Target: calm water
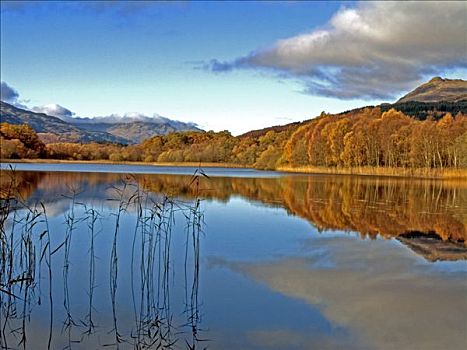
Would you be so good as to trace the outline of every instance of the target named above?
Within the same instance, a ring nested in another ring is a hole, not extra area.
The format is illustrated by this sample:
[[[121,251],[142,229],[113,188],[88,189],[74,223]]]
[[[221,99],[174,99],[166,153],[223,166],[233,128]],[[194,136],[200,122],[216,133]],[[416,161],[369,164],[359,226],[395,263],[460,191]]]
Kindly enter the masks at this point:
[[[14,175],[2,163],[1,186],[4,206],[13,178],[18,201],[10,200],[8,208],[2,207],[2,228],[1,327],[3,347],[35,349],[47,348],[60,349],[129,348],[294,349],[465,349],[467,342],[467,183],[460,181],[438,181],[339,176],[295,175],[240,169],[205,168],[207,177],[192,178],[195,168],[60,164],[17,164]]]

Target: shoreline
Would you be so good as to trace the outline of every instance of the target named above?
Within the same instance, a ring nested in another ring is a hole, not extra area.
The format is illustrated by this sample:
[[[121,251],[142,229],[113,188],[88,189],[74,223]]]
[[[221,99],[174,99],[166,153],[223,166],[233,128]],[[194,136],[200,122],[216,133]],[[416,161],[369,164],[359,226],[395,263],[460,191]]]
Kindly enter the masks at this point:
[[[345,175],[367,176],[382,177],[386,177],[416,179],[431,179],[435,180],[452,179],[467,179],[467,169],[438,169],[416,168],[387,168],[381,167],[377,168],[371,167],[349,168],[338,168],[314,167],[310,166],[304,167],[289,167],[282,166],[274,170],[278,171],[296,173],[312,174]]]
[[[440,180],[441,179],[467,179],[467,169],[437,169],[415,168],[386,168],[382,167],[378,168],[369,167],[351,168],[338,168],[314,167],[310,166],[304,167],[291,167],[281,166],[275,169],[266,169],[270,171],[299,174],[340,175],[373,176],[378,177],[415,178]],[[225,163],[195,162],[136,162],[126,161],[118,162],[106,160],[93,160],[89,161],[79,160],[36,159],[1,159],[0,163],[55,164],[99,164],[122,165],[154,166],[157,167],[201,167],[251,169],[260,171],[265,169],[257,169],[253,167],[239,164]]]
[[[154,166],[158,166],[161,167],[165,166],[180,167],[205,167],[228,168],[235,168],[254,169],[254,168],[238,164],[224,163],[196,162],[161,162],[123,161],[119,162],[106,160],[92,160],[88,161],[80,160],[68,160],[46,159],[1,159],[0,163],[25,163],[32,164],[36,163],[41,164],[99,164],[122,165]]]

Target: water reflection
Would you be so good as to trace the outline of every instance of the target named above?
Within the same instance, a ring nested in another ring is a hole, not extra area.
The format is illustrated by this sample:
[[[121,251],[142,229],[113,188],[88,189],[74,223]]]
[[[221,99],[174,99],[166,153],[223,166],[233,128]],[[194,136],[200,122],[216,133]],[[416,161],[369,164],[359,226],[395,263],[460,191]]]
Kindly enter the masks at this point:
[[[190,202],[183,202],[167,196],[155,196],[141,187],[134,177],[127,176],[107,185],[105,202],[110,204],[98,208],[86,199],[86,190],[81,183],[62,181],[40,201],[32,201],[44,182],[38,177],[31,177],[27,174],[12,174],[11,181],[3,183],[0,213],[0,239],[1,245],[0,268],[0,327],[1,331],[0,344],[1,348],[68,348],[92,348],[107,346],[114,348],[157,349],[195,349],[198,343],[204,341],[200,336],[199,285],[200,236],[203,219],[199,197]],[[176,222],[184,224],[184,258],[172,260],[173,230]],[[175,312],[171,296],[174,285],[175,264],[179,270],[183,265],[184,277],[177,287],[185,289],[185,299]],[[54,210],[57,197],[61,211]],[[101,299],[107,293],[106,303]],[[192,184],[196,185],[196,176]]]
[[[427,265],[421,265],[394,245],[370,243],[371,247],[351,239],[327,237],[320,241],[321,254],[311,254],[306,257],[291,257],[258,262],[240,262],[216,260],[215,265],[238,273],[279,293],[318,307],[334,329],[331,336],[316,331],[298,332],[292,327],[276,328],[260,328],[248,333],[249,341],[260,348],[305,349],[463,349],[465,345],[465,331],[467,307],[467,282],[464,274],[448,274],[444,271],[432,272]],[[351,335],[336,336],[344,329]]]
[[[415,252],[422,255],[429,261],[467,259],[465,247],[467,240],[467,183],[460,181],[445,181],[356,177],[342,176],[292,176],[256,178],[214,177],[200,179],[199,193],[190,186],[190,177],[182,175],[165,175],[134,175],[135,180],[145,189],[155,194],[165,194],[181,198],[192,199],[198,195],[204,198],[227,202],[231,197],[240,196],[250,201],[257,201],[267,205],[285,208],[290,214],[307,219],[320,231],[335,230],[356,232],[363,238],[397,238]],[[32,203],[40,199],[46,204],[49,213],[59,214],[67,209],[60,197],[70,186],[81,189],[87,201],[97,205],[109,205],[105,200],[111,185],[119,182],[123,176],[118,174],[78,173],[45,173],[17,172],[18,187],[28,202]],[[6,176],[4,176],[2,188],[6,187]]]
[[[464,349],[467,308],[466,255],[467,184],[461,182],[320,176],[280,176],[264,178],[200,177],[177,175],[127,175],[106,173],[15,172],[15,187],[28,210],[13,206],[9,220],[2,222],[2,256],[7,258],[1,270],[1,312],[2,346],[34,348],[54,348],[91,349],[106,346],[114,348],[313,349]],[[12,180],[2,171],[1,184],[2,198],[8,198]],[[9,266],[12,245],[19,254]],[[13,240],[7,233],[18,232]],[[39,269],[27,269],[35,264]]]

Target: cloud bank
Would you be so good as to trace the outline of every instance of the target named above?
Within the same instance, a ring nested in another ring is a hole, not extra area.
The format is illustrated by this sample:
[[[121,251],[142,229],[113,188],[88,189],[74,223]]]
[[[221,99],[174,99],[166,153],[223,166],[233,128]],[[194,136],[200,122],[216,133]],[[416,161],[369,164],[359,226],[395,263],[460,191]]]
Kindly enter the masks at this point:
[[[105,116],[98,116],[91,118],[82,118],[78,117],[73,119],[74,123],[90,124],[99,123],[127,123],[140,122],[172,126],[176,128],[182,128],[187,126],[192,127],[198,127],[198,124],[191,122],[184,122],[167,118],[155,113],[151,116],[138,112],[128,112],[123,114],[118,114],[116,113]]]
[[[212,60],[204,67],[216,73],[241,68],[266,69],[294,78],[298,78],[305,86],[305,92],[310,94],[345,99],[361,98],[366,99],[380,99],[392,98],[401,92],[411,89],[429,76],[442,74],[449,70],[467,68],[467,46],[466,42],[467,24],[467,4],[463,2],[361,2],[353,8],[341,8],[331,19],[325,27],[289,38],[277,41],[272,47],[257,51],[229,62]]]

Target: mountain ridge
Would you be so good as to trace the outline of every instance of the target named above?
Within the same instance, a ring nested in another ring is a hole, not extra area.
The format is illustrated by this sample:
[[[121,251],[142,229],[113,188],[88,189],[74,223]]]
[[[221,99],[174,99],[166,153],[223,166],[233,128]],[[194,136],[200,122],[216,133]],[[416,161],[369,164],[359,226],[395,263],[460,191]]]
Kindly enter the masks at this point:
[[[413,102],[426,102],[424,103],[433,102],[458,102],[467,99],[467,81],[460,79],[450,79],[438,77],[435,77],[430,80],[417,87],[396,101],[396,103]]]
[[[38,134],[41,139],[47,140],[51,139],[55,142],[99,142],[122,143],[127,143],[124,139],[104,132],[83,130],[62,120],[62,119],[42,113],[34,112],[19,108],[0,100],[0,114],[2,123],[17,124],[26,124],[32,127]]]
[[[153,136],[166,134],[171,132],[186,131],[204,131],[192,123],[186,123],[160,116],[153,118],[145,116],[139,117],[134,117],[126,115],[122,117],[114,115],[107,117],[88,118],[58,117],[19,108],[1,100],[1,122],[13,124],[28,124],[35,130],[43,141],[47,143],[62,142],[80,142],[85,143],[89,142],[130,144],[140,142],[145,139]]]

